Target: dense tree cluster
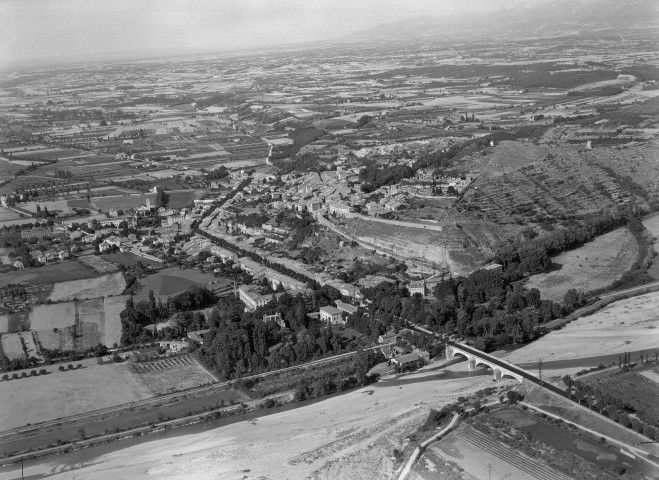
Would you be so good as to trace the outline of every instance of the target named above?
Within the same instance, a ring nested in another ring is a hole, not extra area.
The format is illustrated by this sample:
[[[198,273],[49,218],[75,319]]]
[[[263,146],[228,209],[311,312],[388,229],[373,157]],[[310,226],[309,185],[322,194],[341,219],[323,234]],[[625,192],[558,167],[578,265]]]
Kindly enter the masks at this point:
[[[414,170],[410,167],[406,165],[398,165],[382,166],[376,162],[370,162],[360,172],[359,176],[362,183],[362,190],[367,193],[372,192],[383,186],[398,184],[402,179],[414,177]]]
[[[127,300],[125,309],[121,313],[122,334],[121,341],[122,345],[128,345],[148,341],[153,338],[153,332],[142,328],[160,320],[167,319],[172,315],[177,312],[201,309],[211,306],[215,303],[216,299],[212,291],[202,286],[198,286],[193,289],[168,299],[164,304],[160,298],[156,301],[153,291],[149,291],[149,299],[135,303],[132,296]],[[187,331],[180,332],[185,335]]]
[[[377,376],[372,374],[368,374],[369,370],[385,359],[381,353],[372,350],[368,351],[360,351],[355,354],[351,363],[342,367],[326,371],[319,375],[315,374],[307,374],[302,376],[298,385],[295,391],[295,399],[299,401],[353,388],[359,386],[367,385],[377,380]]]
[[[329,159],[321,157],[314,153],[311,152],[307,153],[294,155],[292,158],[284,160],[276,158],[273,160],[273,164],[279,169],[282,174],[285,174],[293,172],[301,172],[305,173],[310,172],[321,172],[332,168],[332,163]]]
[[[612,212],[607,215],[596,216],[587,218],[580,224],[575,223],[566,228],[554,231],[541,237],[532,239],[522,238],[512,241],[500,247],[495,254],[495,261],[503,265],[504,270],[511,276],[515,271],[519,274],[540,272],[546,269],[551,263],[550,257],[563,251],[578,247],[600,235],[626,224],[631,225],[638,220],[628,216],[626,212]]]
[[[169,195],[167,195],[164,189],[160,187],[156,187],[156,193],[155,206],[158,208],[167,206],[169,199]]]
[[[220,166],[220,167],[207,173],[204,177],[208,180],[220,180],[229,176],[229,170],[224,166]]]
[[[359,258],[355,258],[350,268],[346,270],[341,271],[337,274],[337,278],[347,283],[352,283],[369,275],[376,275],[384,273],[382,272],[390,273],[392,269],[388,268],[392,264],[384,264],[364,261]],[[396,265],[396,271],[403,271],[406,267],[403,263]]]
[[[516,278],[497,270],[479,270],[466,277],[448,278],[436,285],[433,300],[417,295],[411,296],[405,287],[385,282],[374,288],[364,290],[364,296],[372,302],[365,312],[361,310],[348,318],[348,325],[374,339],[390,328],[400,328],[406,321],[426,326],[439,333],[454,334],[472,339],[477,348],[487,351],[505,345],[524,342],[535,338],[538,334],[536,327],[571,312],[583,304],[583,296],[572,290],[565,296],[568,304],[564,305],[548,300],[542,300],[537,289],[528,290],[515,283]]]
[[[293,140],[294,144],[279,147],[272,152],[272,160],[282,159],[296,155],[302,147],[319,139],[325,135],[325,132],[313,126],[299,126],[287,134]]]
[[[312,215],[308,212],[306,212],[291,214],[285,211],[282,211],[277,214],[276,219],[278,224],[291,229],[288,246],[292,249],[296,248],[307,238],[316,233],[318,229],[318,225]]]
[[[254,212],[247,214],[240,214],[235,217],[236,222],[250,228],[259,228],[271,218],[263,213],[258,213]]]
[[[267,370],[276,369],[343,352],[348,344],[343,337],[334,332],[331,326],[310,318],[307,314],[328,303],[335,293],[324,287],[311,297],[283,295],[253,312],[244,312],[244,305],[234,297],[221,298],[211,315],[209,321],[210,332],[204,337],[204,344],[200,351],[200,357],[212,369],[225,378],[234,378]],[[273,321],[264,322],[262,317],[266,314],[272,315],[278,312],[288,328],[282,329]]]

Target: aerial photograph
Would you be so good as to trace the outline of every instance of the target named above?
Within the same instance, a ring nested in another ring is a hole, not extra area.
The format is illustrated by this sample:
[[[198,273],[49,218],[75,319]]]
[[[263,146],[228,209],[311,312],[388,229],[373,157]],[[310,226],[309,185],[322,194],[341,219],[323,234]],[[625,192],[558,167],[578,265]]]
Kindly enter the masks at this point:
[[[0,480],[653,480],[659,474],[659,0],[0,0],[0,425]]]

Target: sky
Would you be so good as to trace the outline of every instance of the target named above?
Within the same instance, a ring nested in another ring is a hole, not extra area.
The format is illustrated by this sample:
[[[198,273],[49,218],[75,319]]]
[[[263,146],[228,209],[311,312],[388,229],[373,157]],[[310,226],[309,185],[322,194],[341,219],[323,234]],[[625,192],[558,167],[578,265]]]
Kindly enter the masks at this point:
[[[338,38],[353,32],[408,18],[430,15],[465,14],[475,11],[495,10],[524,0],[177,0],[0,0],[0,70],[12,65],[39,60],[54,62],[143,58],[152,55],[219,52],[256,47]]]

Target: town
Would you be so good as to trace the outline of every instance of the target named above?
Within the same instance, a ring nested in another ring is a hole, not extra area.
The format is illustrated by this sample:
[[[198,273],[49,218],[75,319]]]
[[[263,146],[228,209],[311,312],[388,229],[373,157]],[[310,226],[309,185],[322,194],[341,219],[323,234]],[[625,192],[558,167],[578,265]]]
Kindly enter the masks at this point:
[[[659,234],[659,50],[651,26],[621,28],[616,39],[598,31],[594,20],[587,35],[562,32],[553,36],[495,32],[489,42],[450,36],[423,43],[387,41],[377,29],[352,43],[125,62],[97,62],[27,71],[0,71],[0,454],[7,473],[21,461],[41,469],[40,458],[112,442],[206,422],[253,442],[261,423],[268,448],[290,434],[285,468],[266,458],[251,465],[246,450],[227,446],[227,478],[288,478],[493,478],[654,478],[659,471],[658,348],[651,331],[658,327],[659,265],[655,251]],[[289,428],[268,424],[295,411],[320,422],[308,446]],[[127,469],[126,478],[144,478]]]

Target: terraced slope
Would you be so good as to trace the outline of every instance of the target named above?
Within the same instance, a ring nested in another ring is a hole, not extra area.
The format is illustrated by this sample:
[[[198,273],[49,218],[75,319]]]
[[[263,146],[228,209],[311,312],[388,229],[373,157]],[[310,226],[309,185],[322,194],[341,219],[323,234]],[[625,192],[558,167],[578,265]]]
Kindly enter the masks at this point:
[[[656,153],[649,147],[640,149],[599,149],[584,152],[549,154],[541,161],[512,170],[501,176],[485,176],[476,181],[456,205],[457,213],[473,220],[489,221],[501,225],[514,223],[519,225],[540,224],[558,225],[565,218],[582,218],[611,209],[630,204],[647,206],[650,200],[659,198],[659,165],[656,161]]]

